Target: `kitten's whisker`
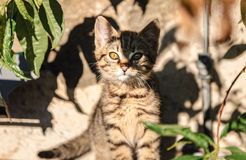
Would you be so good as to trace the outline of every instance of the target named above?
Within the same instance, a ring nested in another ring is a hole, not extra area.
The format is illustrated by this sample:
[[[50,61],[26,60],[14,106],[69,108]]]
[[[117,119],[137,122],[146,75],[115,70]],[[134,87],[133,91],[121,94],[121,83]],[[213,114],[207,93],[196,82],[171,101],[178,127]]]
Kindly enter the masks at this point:
[[[141,87],[141,83],[140,85],[141,81],[140,76],[139,78],[137,74],[136,79],[137,77],[136,81],[137,80],[138,87]]]
[[[146,84],[149,89],[151,89],[151,87],[147,81],[143,79],[142,79],[145,84]]]
[[[140,76],[137,76],[137,81],[140,87],[144,87],[145,86]]]
[[[141,74],[138,75],[140,76],[136,76],[141,80],[141,82],[145,84],[144,87],[146,85],[150,90],[151,88],[147,81],[142,78],[141,79]]]
[[[100,74],[96,76],[96,78],[97,80],[101,79],[101,74]]]
[[[93,63],[88,63],[88,65],[92,67],[96,66],[97,68],[97,62]]]
[[[136,82],[139,88],[140,87],[141,87],[139,78],[137,77],[136,81],[137,80]]]
[[[140,78],[142,77],[139,77],[140,81],[142,87],[146,86],[145,85],[142,79]]]

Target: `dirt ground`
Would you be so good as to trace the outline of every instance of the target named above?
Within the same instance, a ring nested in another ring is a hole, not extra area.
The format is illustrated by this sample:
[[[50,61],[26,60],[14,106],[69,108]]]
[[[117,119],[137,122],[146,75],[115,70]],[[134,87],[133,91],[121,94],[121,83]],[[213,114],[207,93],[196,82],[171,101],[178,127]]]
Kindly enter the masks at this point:
[[[195,131],[202,130],[202,106],[200,89],[201,83],[197,67],[198,54],[203,52],[202,31],[202,15],[192,18],[196,25],[184,21],[186,15],[173,0],[167,0],[135,1],[131,0],[119,1],[96,0],[92,1],[88,0],[59,0],[64,10],[65,26],[65,32],[60,46],[50,53],[46,62],[40,78],[26,82],[15,89],[9,96],[7,100],[11,117],[11,121],[3,115],[0,116],[0,160],[38,160],[37,152],[57,145],[81,133],[87,126],[88,117],[100,96],[101,88],[97,83],[96,77],[97,73],[93,64],[95,62],[92,55],[94,50],[93,39],[93,26],[97,15],[105,15],[117,29],[138,30],[152,19],[158,18],[161,26],[160,51],[155,70],[160,82],[163,117],[163,123],[170,124],[176,123],[189,127]],[[218,17],[223,17],[223,13],[218,6],[212,7],[210,38],[210,52],[214,62],[212,89],[212,117],[216,120],[216,114],[227,89],[236,75],[246,62],[245,55],[246,45],[246,29],[240,21],[239,0],[235,0],[229,13],[231,25],[230,40],[218,43],[214,41],[223,34],[223,24]],[[223,115],[223,122],[246,111],[246,83],[244,74],[234,86]],[[222,146],[229,145],[234,145],[238,146],[246,151],[246,136],[232,133],[222,141]],[[225,59],[221,58],[228,52],[244,52],[235,59]],[[94,154],[90,153],[79,160],[93,160]],[[167,137],[165,146],[170,146],[175,139]],[[166,153],[166,159],[169,160],[175,153]],[[213,122],[213,134],[215,131],[217,122]]]

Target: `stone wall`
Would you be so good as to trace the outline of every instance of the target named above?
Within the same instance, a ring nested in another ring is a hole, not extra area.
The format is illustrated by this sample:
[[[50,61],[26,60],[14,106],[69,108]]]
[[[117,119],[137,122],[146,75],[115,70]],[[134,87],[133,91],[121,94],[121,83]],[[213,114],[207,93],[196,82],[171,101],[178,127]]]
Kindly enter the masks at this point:
[[[160,81],[161,97],[163,102],[162,109],[164,113],[163,117],[164,123],[176,123],[190,127],[193,131],[202,130],[202,106],[200,89],[201,85],[197,68],[198,54],[203,52],[202,19],[202,12],[198,10],[195,16],[190,16],[186,10],[178,3],[172,0],[150,0],[144,1],[132,0],[118,1],[96,0],[92,1],[86,0],[60,0],[64,11],[65,25],[65,32],[60,46],[50,53],[46,62],[40,78],[25,83],[14,90],[9,96],[7,100],[12,121],[2,115],[0,119],[0,160],[36,160],[38,151],[52,147],[65,141],[81,133],[87,126],[88,117],[100,95],[100,87],[96,81],[96,71],[94,67],[93,50],[93,26],[97,15],[105,15],[115,27],[124,30],[139,30],[152,19],[158,18],[161,26],[160,51],[155,70]],[[210,52],[214,62],[214,79],[212,83],[212,109],[214,118],[220,104],[231,82],[245,63],[246,28],[240,22],[239,0],[235,0],[229,13],[231,29],[229,38],[218,43],[217,38],[226,34],[223,28],[223,11],[218,1],[213,1],[211,14],[210,29]],[[234,86],[223,115],[224,123],[230,118],[246,111],[246,100],[245,75],[243,75]],[[223,141],[222,145],[236,145],[246,149],[246,136],[232,133]],[[245,52],[234,59],[222,59],[226,52],[236,52]],[[166,147],[172,144],[175,140],[166,138]],[[80,159],[93,159],[93,153],[91,153]],[[213,132],[217,124],[214,121]],[[174,153],[167,153],[167,157]]]

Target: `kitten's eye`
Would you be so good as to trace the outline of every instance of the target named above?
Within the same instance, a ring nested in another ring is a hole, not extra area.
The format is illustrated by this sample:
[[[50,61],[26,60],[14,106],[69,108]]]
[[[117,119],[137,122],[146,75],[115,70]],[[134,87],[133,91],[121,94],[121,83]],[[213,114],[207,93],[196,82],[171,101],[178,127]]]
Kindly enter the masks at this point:
[[[142,59],[140,58],[144,55],[142,53],[138,52],[134,54],[131,59],[133,60],[137,60]]]
[[[119,59],[119,55],[118,54],[114,52],[110,52],[109,54],[110,58],[114,60],[118,60]]]

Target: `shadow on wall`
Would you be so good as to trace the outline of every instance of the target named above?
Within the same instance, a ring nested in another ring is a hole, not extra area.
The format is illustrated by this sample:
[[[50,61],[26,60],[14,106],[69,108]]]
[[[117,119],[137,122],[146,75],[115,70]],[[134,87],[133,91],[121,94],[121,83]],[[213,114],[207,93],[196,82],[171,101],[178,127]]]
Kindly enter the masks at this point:
[[[25,83],[19,86],[12,91],[9,95],[7,100],[8,108],[9,113],[12,120],[11,122],[7,121],[3,122],[0,118],[0,125],[22,126],[41,127],[44,133],[48,127],[52,127],[52,122],[51,124],[52,117],[51,113],[47,109],[48,106],[54,95],[54,92],[57,87],[56,81],[56,77],[55,77],[49,72],[42,72],[40,77],[36,80],[32,80]]]
[[[161,111],[162,115],[161,119],[162,123],[167,124],[176,124],[180,123],[179,115],[182,113],[186,114],[190,121],[194,116],[195,117],[202,112],[202,106],[194,106],[194,103],[199,99],[200,89],[197,82],[198,79],[195,77],[194,73],[188,72],[186,67],[177,68],[177,63],[173,60],[169,60],[165,65],[163,70],[156,73],[159,80],[160,86],[161,102],[162,100]],[[179,45],[183,43],[176,41],[175,34],[177,27],[174,27],[167,31],[165,35],[163,35],[160,46],[159,53],[163,54],[164,50],[174,43],[179,49],[181,52],[183,47],[188,47],[189,44]],[[165,150],[176,142],[176,138],[163,137],[162,142],[161,151],[164,159],[172,159],[175,155],[175,150],[167,151]],[[245,50],[245,44],[235,44],[230,47],[222,59],[231,59],[242,55]],[[216,66],[212,66],[211,71],[211,75],[212,77],[211,82],[215,84],[218,88],[220,93],[223,85],[221,81],[220,76],[217,71]],[[231,114],[232,119],[236,118],[240,113],[238,108],[242,106],[241,102],[236,101],[232,98],[227,101],[233,103],[236,108]],[[197,151],[197,148],[193,145],[187,144],[182,149],[182,153],[185,154],[193,153]],[[211,121],[215,121],[216,119],[220,104],[215,106],[211,106],[211,116],[210,114]],[[204,132],[204,126],[195,119],[193,119],[197,126],[197,131]],[[230,93],[236,97],[237,91],[235,91],[235,92]],[[222,123],[226,123],[230,120],[227,120]],[[189,124],[185,125],[189,127]]]
[[[199,94],[199,89],[197,83],[193,74],[186,71],[186,67],[180,68],[176,68],[176,64],[173,60],[169,60],[162,71],[156,73],[159,80],[160,86],[160,92],[162,105],[161,106],[161,122],[165,124],[177,124],[179,120],[178,121],[178,116],[180,112],[188,113],[189,117],[193,117],[197,115],[202,110],[195,110],[192,105],[197,101]],[[162,141],[161,151],[163,155],[164,159],[172,159],[175,155],[175,150],[170,151],[166,151],[166,149],[175,143],[176,138],[164,137]],[[183,105],[189,101],[190,106],[189,108]]]
[[[82,107],[77,102],[74,96],[74,91],[79,81],[82,77],[84,72],[84,64],[88,64],[92,72],[97,75],[98,74],[96,68],[95,64],[94,51],[94,37],[93,33],[94,25],[96,17],[85,17],[84,22],[74,27],[70,33],[68,40],[65,44],[61,46],[60,50],[56,52],[56,56],[53,62],[50,63],[46,61],[49,55],[50,54],[46,54],[46,58],[44,63],[42,67],[41,75],[38,79],[29,81],[21,85],[13,90],[9,95],[7,99],[8,107],[12,121],[0,119],[0,125],[25,126],[32,126],[41,127],[44,133],[47,128],[52,126],[51,119],[52,121],[52,114],[48,111],[48,107],[53,97],[55,97],[67,101],[72,102],[76,108],[78,112],[83,113]],[[66,89],[66,93],[69,99],[65,99],[54,92],[57,88],[57,77],[59,74],[63,74],[65,81]],[[85,87],[92,84],[97,80],[83,81],[80,87]],[[116,29],[120,29],[119,28],[115,20],[109,17],[106,18],[113,24]],[[86,60],[81,60],[80,55],[81,51],[85,59]]]

